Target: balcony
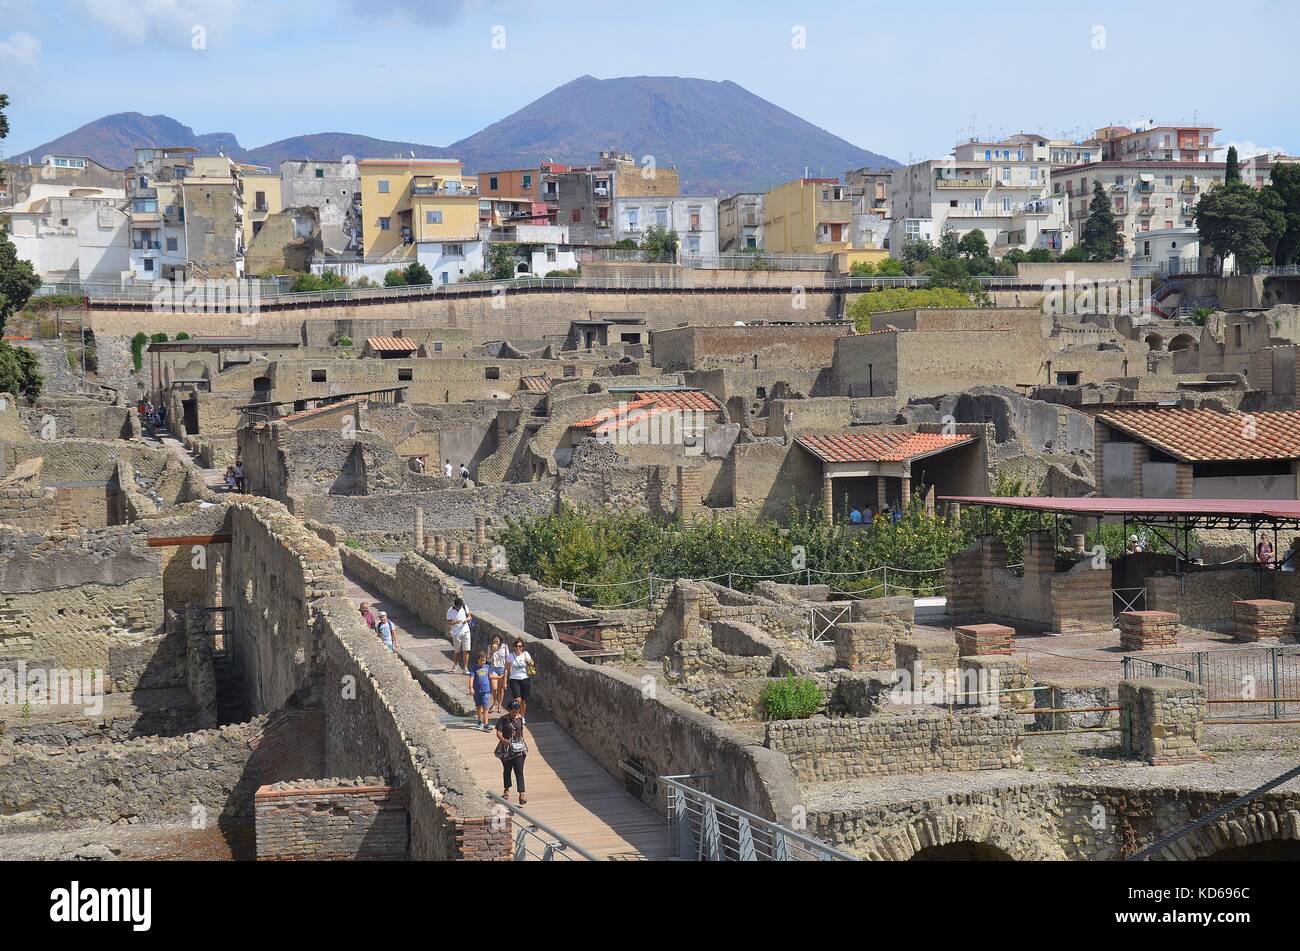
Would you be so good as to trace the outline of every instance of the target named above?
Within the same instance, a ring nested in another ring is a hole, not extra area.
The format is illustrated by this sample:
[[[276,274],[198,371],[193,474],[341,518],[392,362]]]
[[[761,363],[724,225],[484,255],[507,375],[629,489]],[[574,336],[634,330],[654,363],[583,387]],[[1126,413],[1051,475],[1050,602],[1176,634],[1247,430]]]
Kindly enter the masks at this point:
[[[157,241],[132,241],[132,247],[134,250],[148,252],[161,250],[161,244]]]
[[[1139,181],[1136,185],[1137,191],[1141,193],[1150,193],[1154,192],[1156,187],[1154,181]]]
[[[1138,217],[1150,217],[1154,215],[1157,209],[1149,206],[1143,206],[1136,209]]]
[[[1199,194],[1200,190],[1199,186],[1193,182],[1189,181],[1184,181],[1179,188],[1180,193],[1185,194]]]
[[[993,181],[991,177],[981,178],[937,178],[934,182],[935,187],[941,189],[986,189],[993,186]]]
[[[1119,193],[1127,192],[1130,186],[1126,183],[1115,183],[1109,186],[1109,191]]]

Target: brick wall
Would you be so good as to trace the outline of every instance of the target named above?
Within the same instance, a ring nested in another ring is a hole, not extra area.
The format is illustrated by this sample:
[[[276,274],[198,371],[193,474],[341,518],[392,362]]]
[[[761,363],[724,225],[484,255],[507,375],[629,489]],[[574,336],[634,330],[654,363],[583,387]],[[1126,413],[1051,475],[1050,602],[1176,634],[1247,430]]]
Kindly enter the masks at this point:
[[[256,850],[258,860],[404,860],[408,858],[408,835],[405,791],[388,786],[373,776],[363,781],[331,779],[278,783],[259,788],[255,794]]]

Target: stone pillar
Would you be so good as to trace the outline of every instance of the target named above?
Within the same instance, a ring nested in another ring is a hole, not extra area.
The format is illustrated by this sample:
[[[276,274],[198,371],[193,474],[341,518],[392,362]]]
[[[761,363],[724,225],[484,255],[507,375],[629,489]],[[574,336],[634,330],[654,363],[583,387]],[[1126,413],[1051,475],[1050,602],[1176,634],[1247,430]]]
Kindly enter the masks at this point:
[[[833,511],[833,479],[829,477],[823,478],[822,503],[827,524],[833,524],[834,520]]]
[[[703,495],[700,484],[700,473],[698,469],[685,466],[677,466],[677,485],[678,515],[683,522],[688,522],[703,509]]]
[[[416,551],[423,551],[425,546],[424,519],[424,515],[422,506],[416,506],[414,514],[414,546]]]
[[[475,516],[475,544],[479,546],[483,546],[487,544],[486,522],[486,518],[482,516]]]
[[[468,542],[461,542],[459,545],[459,556],[458,563],[461,565],[468,565],[472,564],[471,544]]]
[[[1294,633],[1293,620],[1295,609],[1295,603],[1268,599],[1253,599],[1233,602],[1233,631],[1235,640],[1253,642],[1265,638],[1276,638],[1283,639]]]
[[[1119,696],[1122,749],[1129,755],[1144,759],[1151,765],[1170,765],[1202,761],[1211,758],[1198,749],[1204,733],[1207,708],[1205,687],[1177,678],[1147,678],[1120,681]]]
[[[1164,611],[1145,610],[1124,612],[1119,615],[1120,646],[1123,651],[1137,651],[1169,648],[1177,646],[1177,634],[1180,618],[1178,614]]]
[[[895,648],[897,633],[893,626],[876,622],[856,622],[845,624],[836,624],[833,629],[835,648],[836,666],[852,670],[876,670],[891,667],[895,661]]]
[[[882,474],[878,474],[876,478],[877,492],[877,498],[876,513],[882,511],[887,501],[886,477]]]
[[[910,504],[911,490],[911,481],[909,476],[904,476],[900,478],[900,508],[906,510]]]
[[[446,558],[446,541],[444,537],[439,535],[434,537],[434,553],[435,557],[442,558]]]

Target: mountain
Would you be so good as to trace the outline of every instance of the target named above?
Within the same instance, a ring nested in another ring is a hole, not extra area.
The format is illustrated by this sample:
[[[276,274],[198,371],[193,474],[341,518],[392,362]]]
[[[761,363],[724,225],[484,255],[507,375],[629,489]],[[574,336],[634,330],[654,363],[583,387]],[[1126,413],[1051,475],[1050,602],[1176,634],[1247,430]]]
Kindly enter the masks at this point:
[[[231,133],[199,134],[171,117],[124,113],[102,117],[42,146],[12,153],[18,159],[53,153],[85,155],[113,168],[131,165],[134,147],[191,145],[209,154],[223,153],[237,160],[274,167],[284,159],[308,157],[326,159],[402,156],[461,158],[468,172],[536,166],[543,158],[574,165],[596,162],[599,151],[614,149],[632,154],[639,161],[649,154],[660,165],[674,165],[680,172],[684,194],[727,194],[744,190],[761,190],[805,174],[833,177],[860,166],[895,167],[898,162],[856,146],[745,90],[734,82],[672,77],[627,77],[601,80],[584,74],[473,135],[444,147],[334,132],[298,136],[246,150]]]

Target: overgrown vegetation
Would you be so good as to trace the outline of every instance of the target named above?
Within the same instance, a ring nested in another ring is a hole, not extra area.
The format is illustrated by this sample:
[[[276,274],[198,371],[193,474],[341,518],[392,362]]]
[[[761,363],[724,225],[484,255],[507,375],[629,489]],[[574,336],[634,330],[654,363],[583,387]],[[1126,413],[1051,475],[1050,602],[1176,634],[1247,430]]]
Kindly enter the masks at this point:
[[[341,275],[331,272],[326,272],[320,275],[312,274],[300,274],[296,276],[291,286],[291,291],[296,293],[307,292],[316,292],[328,290],[342,289],[348,287],[348,281]]]
[[[721,518],[685,526],[663,523],[641,512],[578,512],[568,507],[555,514],[523,520],[508,518],[500,539],[513,570],[552,585],[576,583],[578,594],[604,606],[630,603],[648,595],[647,577],[725,579],[730,572],[733,586],[745,591],[764,576],[790,581],[807,579],[808,574],[795,565],[806,565],[814,581],[827,581],[839,590],[878,593],[880,574],[862,576],[862,571],[886,565],[916,573],[891,576],[891,588],[911,578],[918,593],[930,593],[938,582],[935,571],[966,544],[964,535],[916,504],[896,523],[885,521],[869,532],[841,524],[827,525],[819,510],[793,511],[786,527],[770,519]]]
[[[971,307],[972,302],[969,296],[958,290],[946,287],[930,288],[911,288],[896,287],[861,293],[848,308],[848,316],[854,323],[856,331],[864,333],[870,332],[872,325],[872,315],[877,313],[915,308]]]
[[[44,382],[44,378],[39,369],[39,360],[33,351],[19,347],[12,347],[0,341],[0,393],[8,393],[26,398],[30,402],[34,401],[39,394]]]
[[[142,370],[144,349],[149,342],[149,336],[143,332],[138,332],[131,338],[130,345],[134,372],[138,373]]]
[[[760,696],[760,706],[763,719],[770,721],[806,719],[814,715],[824,703],[824,696],[816,681],[811,678],[788,675],[784,679],[770,681],[764,688]]]

